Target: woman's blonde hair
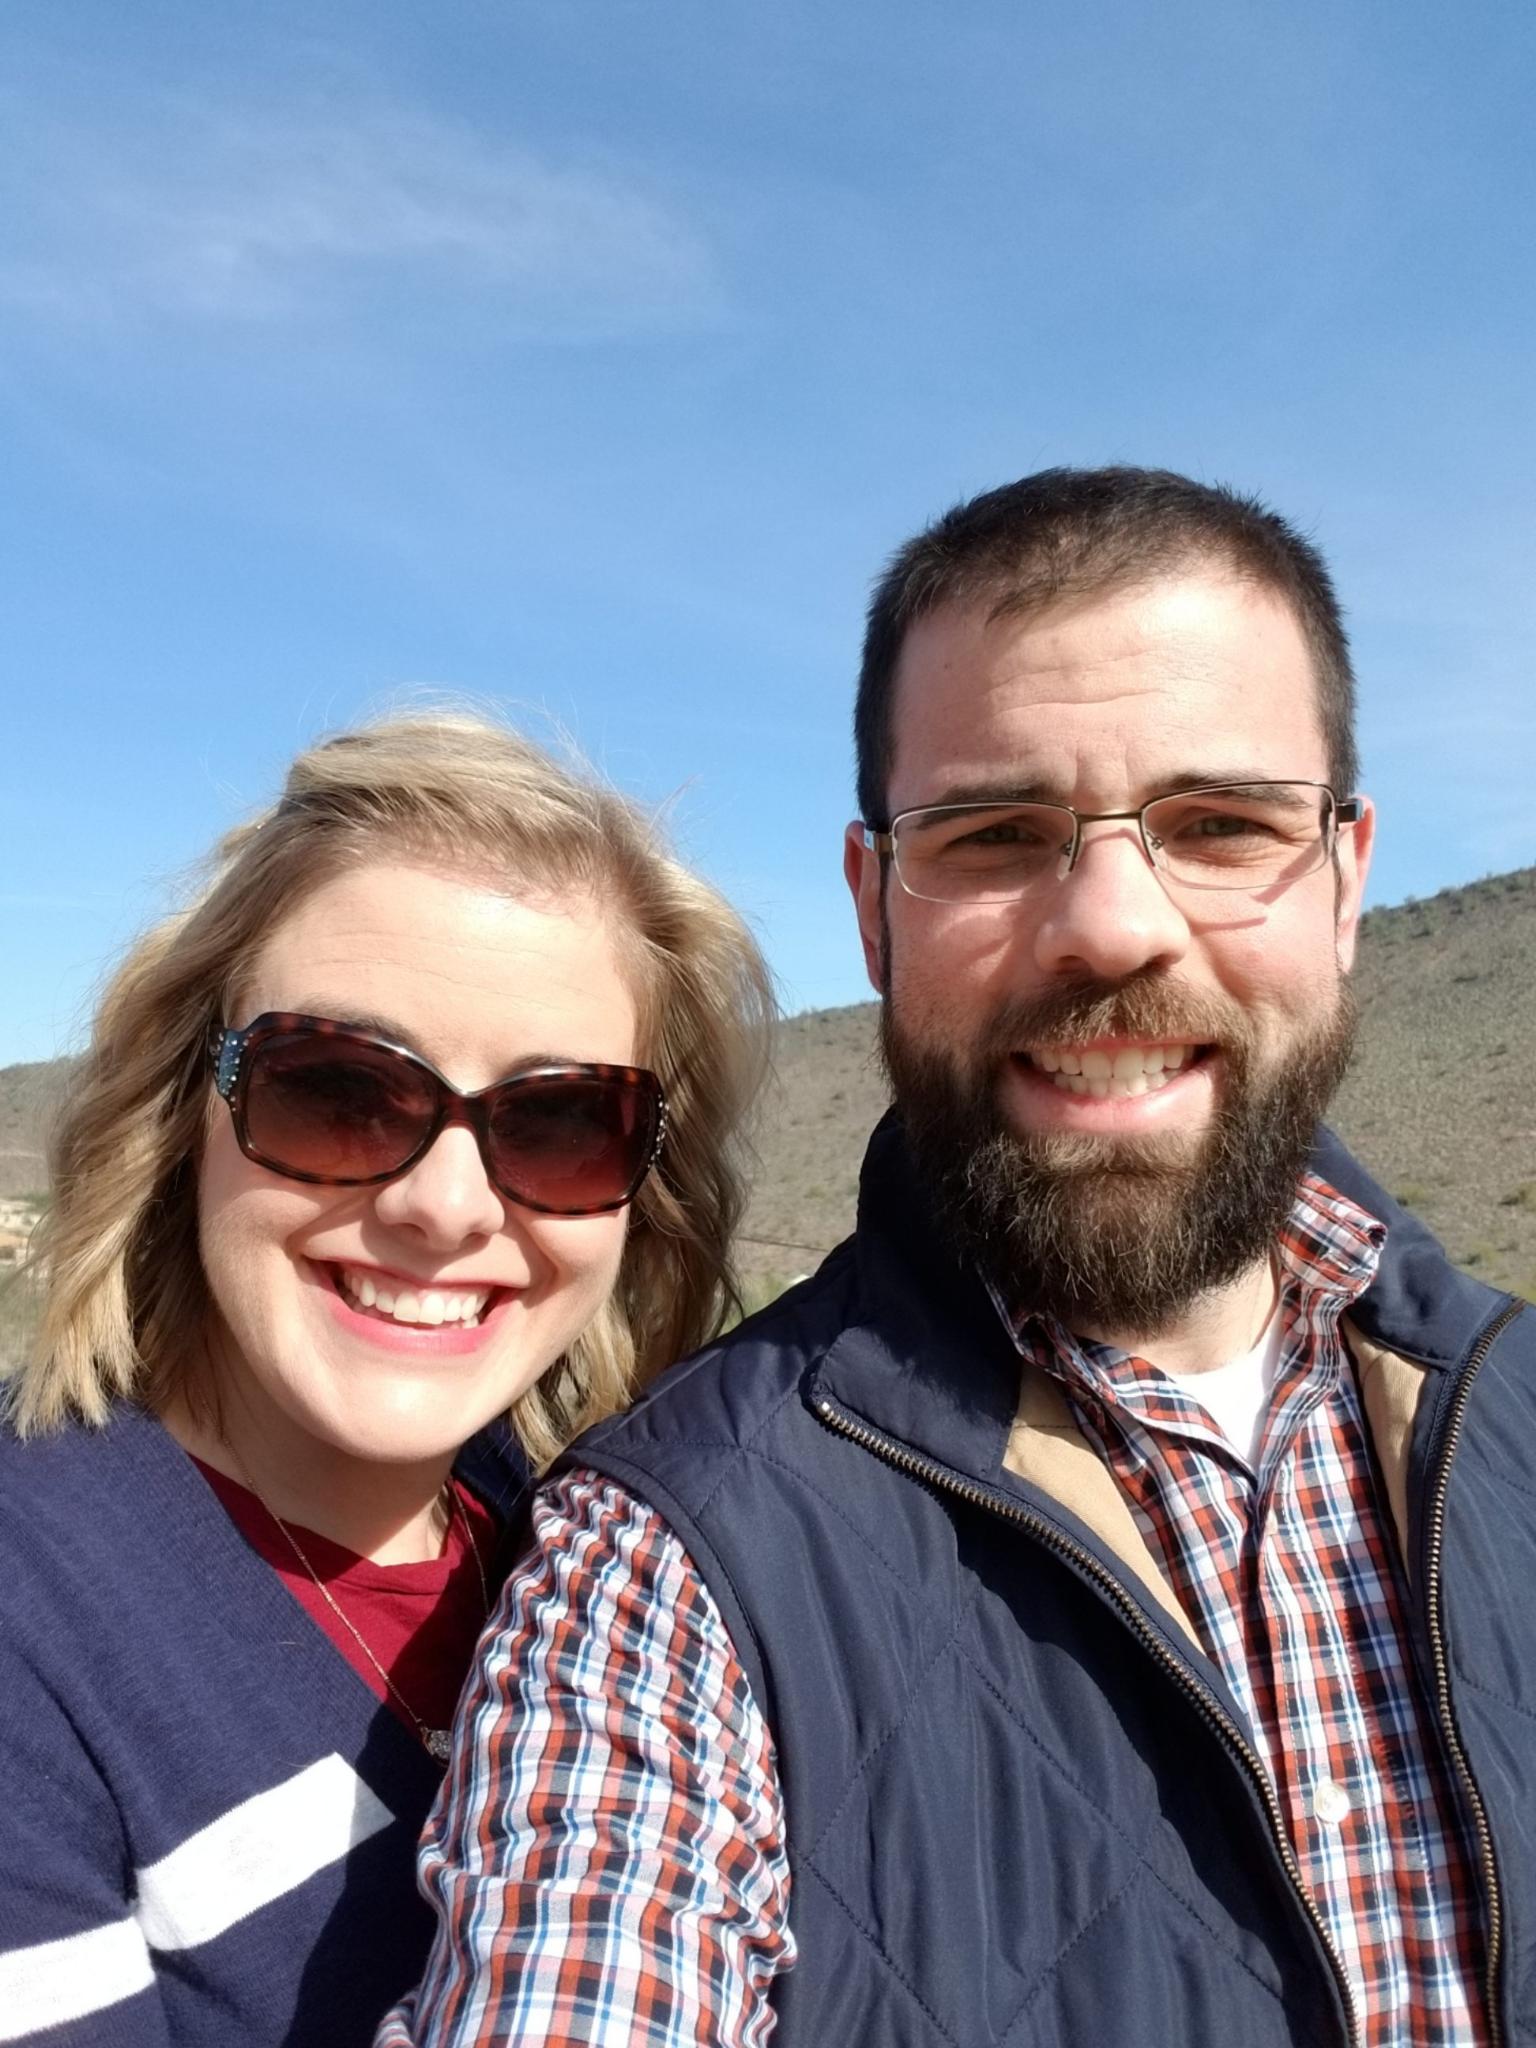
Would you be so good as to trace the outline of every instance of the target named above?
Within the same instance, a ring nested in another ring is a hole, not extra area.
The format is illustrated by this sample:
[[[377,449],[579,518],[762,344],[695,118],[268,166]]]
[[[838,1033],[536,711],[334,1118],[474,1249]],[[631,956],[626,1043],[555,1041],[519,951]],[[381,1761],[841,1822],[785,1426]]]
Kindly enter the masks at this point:
[[[212,1308],[197,1249],[196,1170],[209,1099],[208,1042],[272,932],[315,888],[348,866],[401,857],[508,879],[513,887],[590,896],[612,918],[639,1007],[639,1061],[658,1072],[669,1103],[664,1155],[632,1206],[617,1290],[586,1331],[514,1406],[511,1422],[534,1463],[541,1466],[585,1426],[624,1405],[655,1371],[714,1335],[738,1302],[730,1245],[743,1203],[742,1122],[764,1070],[773,1005],[765,964],[741,920],[714,890],[679,864],[637,806],[508,729],[478,715],[436,714],[394,718],[326,739],[294,760],[279,804],[221,840],[203,893],[136,943],[110,982],[51,1148],[52,1201],[35,1249],[47,1283],[38,1345],[11,1388],[12,1420],[24,1432],[57,1426],[72,1415],[99,1424],[117,1397],[157,1405],[179,1385]]]

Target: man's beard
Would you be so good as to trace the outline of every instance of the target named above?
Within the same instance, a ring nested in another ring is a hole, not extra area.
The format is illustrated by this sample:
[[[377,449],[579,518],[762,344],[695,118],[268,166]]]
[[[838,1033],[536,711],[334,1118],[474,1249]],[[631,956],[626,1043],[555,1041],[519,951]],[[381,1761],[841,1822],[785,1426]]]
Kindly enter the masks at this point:
[[[1292,1207],[1317,1124],[1345,1071],[1355,1037],[1356,1009],[1349,983],[1340,977],[1335,1002],[1271,1064],[1263,1063],[1252,1024],[1240,1006],[1173,985],[1160,973],[1109,984],[1084,984],[1009,1006],[968,1061],[916,1043],[903,1031],[889,996],[882,1005],[880,1045],[915,1163],[952,1251],[979,1264],[1012,1308],[1054,1314],[1070,1327],[1155,1337],[1196,1301],[1265,1259]],[[1195,1137],[1174,1131],[1137,1137],[1013,1130],[1005,1118],[999,1094],[1009,1056],[1025,1047],[1079,1044],[1115,1036],[1157,1044],[1193,1040],[1219,1047],[1225,1071],[1210,1125]]]

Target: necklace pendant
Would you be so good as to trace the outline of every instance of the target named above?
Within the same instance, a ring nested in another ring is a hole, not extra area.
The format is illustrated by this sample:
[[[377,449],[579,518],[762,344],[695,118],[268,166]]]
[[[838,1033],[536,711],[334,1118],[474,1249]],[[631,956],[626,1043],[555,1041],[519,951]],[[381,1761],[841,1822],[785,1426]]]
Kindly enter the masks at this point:
[[[425,1729],[423,1736],[424,1745],[428,1753],[445,1766],[451,1757],[451,1734],[449,1730],[441,1728]]]

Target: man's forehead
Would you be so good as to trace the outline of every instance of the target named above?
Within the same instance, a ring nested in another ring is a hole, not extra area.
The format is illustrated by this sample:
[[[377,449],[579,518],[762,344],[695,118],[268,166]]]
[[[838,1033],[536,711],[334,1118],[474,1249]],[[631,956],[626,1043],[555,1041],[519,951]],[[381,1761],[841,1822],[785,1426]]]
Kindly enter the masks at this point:
[[[1320,771],[1322,740],[1313,661],[1299,622],[1286,600],[1266,587],[1212,566],[1067,600],[1020,615],[985,599],[935,610],[911,625],[897,665],[893,706],[893,800],[944,801],[911,788],[912,778],[1049,780],[1078,779],[1083,751],[1124,757],[1123,768],[1170,787],[1185,769],[1194,781],[1309,776]]]
[[[1303,628],[1294,606],[1282,592],[1226,563],[1203,558],[1160,573],[1123,579],[1101,588],[1068,589],[1047,600],[1021,601],[1004,586],[984,588],[921,613],[907,626],[897,660],[898,672],[908,665],[996,659],[1024,646],[1040,661],[1059,651],[1078,661],[1096,652],[1152,652],[1174,641],[1213,641],[1238,647],[1281,646],[1304,661],[1309,659]]]

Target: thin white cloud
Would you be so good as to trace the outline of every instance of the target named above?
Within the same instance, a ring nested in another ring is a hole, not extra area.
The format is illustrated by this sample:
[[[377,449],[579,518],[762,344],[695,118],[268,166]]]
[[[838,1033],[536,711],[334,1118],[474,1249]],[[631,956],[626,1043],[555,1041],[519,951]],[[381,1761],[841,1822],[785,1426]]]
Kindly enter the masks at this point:
[[[635,181],[608,167],[552,163],[528,150],[419,113],[381,108],[265,114],[213,112],[176,103],[149,110],[130,131],[49,121],[13,102],[0,108],[9,143],[0,183],[0,303],[39,316],[96,322],[141,318],[224,325],[324,320],[357,307],[379,315],[394,301],[420,318],[471,299],[487,318],[517,328],[603,331],[683,327],[715,316],[721,297],[710,252],[697,230]]]

